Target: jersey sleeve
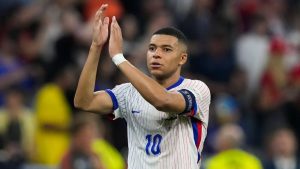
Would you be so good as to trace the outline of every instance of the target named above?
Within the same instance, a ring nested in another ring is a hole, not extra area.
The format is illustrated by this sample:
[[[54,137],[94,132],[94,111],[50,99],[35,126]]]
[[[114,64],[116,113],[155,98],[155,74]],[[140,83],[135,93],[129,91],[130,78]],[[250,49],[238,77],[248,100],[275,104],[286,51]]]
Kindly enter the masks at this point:
[[[105,91],[108,93],[112,100],[113,104],[113,111],[114,119],[121,118],[126,118],[127,100],[128,93],[130,89],[130,85],[129,83],[125,83],[125,84],[118,85],[116,86],[112,89],[106,89]]]
[[[211,99],[210,91],[206,84],[202,82],[196,82],[198,83],[193,83],[193,85],[187,86],[185,87],[181,90],[179,92],[184,95],[187,105],[188,103],[186,110],[188,111],[184,112],[183,113],[183,114],[197,119],[200,120],[206,124],[208,123],[209,109],[209,107]],[[190,104],[191,108],[187,108]]]

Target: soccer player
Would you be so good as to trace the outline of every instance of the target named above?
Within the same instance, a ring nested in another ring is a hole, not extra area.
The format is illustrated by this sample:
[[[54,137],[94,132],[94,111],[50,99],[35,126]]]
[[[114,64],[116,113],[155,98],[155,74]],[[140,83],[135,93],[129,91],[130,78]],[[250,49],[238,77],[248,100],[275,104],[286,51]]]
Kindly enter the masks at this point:
[[[122,56],[122,35],[121,30],[114,16],[109,29],[109,17],[102,17],[104,10],[109,6],[105,4],[98,9],[95,18],[95,22],[93,30],[93,39],[88,56],[80,77],[74,100],[75,106],[86,111],[96,112],[100,114],[109,114],[113,112],[115,118],[123,118],[127,121],[129,150],[128,159],[128,169],[199,169],[200,165],[201,153],[206,135],[209,114],[210,92],[207,86],[202,81],[186,79],[180,76],[181,68],[187,60],[187,41],[183,33],[174,28],[163,28],[155,32],[151,37],[147,54],[147,64],[151,78],[140,71]],[[113,61],[121,72],[126,76],[130,83],[121,84],[110,90],[100,91],[94,92],[97,68],[100,55],[103,45],[107,41],[110,30],[109,47],[109,54]]]

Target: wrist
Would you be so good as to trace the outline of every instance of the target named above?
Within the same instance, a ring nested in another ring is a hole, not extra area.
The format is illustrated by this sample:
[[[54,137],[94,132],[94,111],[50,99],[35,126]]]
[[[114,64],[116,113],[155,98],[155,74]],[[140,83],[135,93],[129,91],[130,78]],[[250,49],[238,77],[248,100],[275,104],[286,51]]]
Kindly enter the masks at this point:
[[[93,51],[98,53],[101,52],[102,48],[102,45],[98,45],[93,42],[90,47],[90,51]]]
[[[102,49],[102,46],[104,45],[100,45],[95,42],[93,42],[92,41],[91,48],[96,49]]]
[[[115,54],[112,58],[112,60],[116,66],[118,66],[122,63],[126,61],[127,61],[122,53],[119,53]]]

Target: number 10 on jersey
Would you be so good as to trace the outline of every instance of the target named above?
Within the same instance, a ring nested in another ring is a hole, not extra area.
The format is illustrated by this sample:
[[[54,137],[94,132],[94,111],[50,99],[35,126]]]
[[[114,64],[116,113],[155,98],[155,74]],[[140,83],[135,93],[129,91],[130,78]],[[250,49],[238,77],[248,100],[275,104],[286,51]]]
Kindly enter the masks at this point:
[[[161,150],[160,152],[160,144],[162,140],[162,136],[159,134],[153,135],[147,134],[149,135],[146,135],[147,144],[146,145],[145,150],[147,154],[148,155],[152,155],[150,154],[156,155],[160,154]]]

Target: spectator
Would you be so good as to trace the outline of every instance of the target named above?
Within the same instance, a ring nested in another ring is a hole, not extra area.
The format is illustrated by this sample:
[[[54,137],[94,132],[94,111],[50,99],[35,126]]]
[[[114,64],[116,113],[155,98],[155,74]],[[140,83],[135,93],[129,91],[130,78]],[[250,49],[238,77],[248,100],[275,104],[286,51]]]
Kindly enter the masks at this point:
[[[71,145],[68,151],[63,158],[60,167],[63,169],[74,169],[78,168],[83,169],[125,169],[125,164],[122,158],[118,152],[103,138],[101,129],[102,127],[98,128],[98,126],[95,120],[97,116],[82,114],[78,114],[75,118],[71,127],[72,141]],[[101,122],[99,126],[103,126]]]
[[[279,39],[273,39],[270,46],[270,57],[265,70],[262,75],[262,77],[260,89],[261,90],[259,98],[260,98],[260,104],[261,108],[265,111],[276,108],[282,103],[284,93],[283,92],[287,85],[287,73],[285,68],[284,65],[283,59],[285,55],[285,45],[283,41]]]
[[[54,166],[58,164],[63,154],[68,147],[69,141],[69,129],[71,121],[71,108],[67,101],[64,91],[71,85],[71,79],[75,77],[68,73],[68,70],[66,68],[61,71],[59,70],[54,78],[52,83],[48,83],[43,86],[38,92],[36,96],[35,109],[37,124],[37,132],[35,138],[36,151],[35,162],[46,165]]]
[[[255,100],[256,104],[256,108],[257,108],[253,114],[255,119],[256,124],[254,127],[256,131],[256,137],[259,144],[261,144],[261,142],[265,133],[268,132],[270,126],[274,126],[274,124],[278,124],[285,123],[284,113],[280,110],[286,98],[286,94],[288,79],[286,70],[284,66],[283,59],[285,56],[285,44],[279,39],[272,39],[270,46],[269,59],[267,62],[266,68],[262,74],[260,85],[258,89],[257,95]]]
[[[221,169],[219,168],[226,169],[238,168],[245,169],[262,169],[262,166],[259,160],[253,155],[245,151],[240,148],[244,142],[244,135],[243,131],[239,126],[232,124],[228,124],[226,125],[225,125],[220,129],[216,138],[215,146],[216,148],[219,153],[211,158],[208,162],[207,165],[207,169]]]
[[[4,144],[1,149],[5,152],[6,155],[0,159],[0,161],[4,163],[0,168],[4,168],[11,169],[18,168],[24,164],[25,160],[30,161],[33,156],[34,148],[33,137],[35,133],[35,127],[34,118],[31,110],[24,105],[24,98],[22,92],[16,89],[11,89],[7,91],[5,102],[5,106],[0,110],[0,134],[3,138],[2,139]]]
[[[267,140],[268,145],[266,145],[269,151],[269,157],[266,161],[264,165],[264,169],[300,169],[300,160],[296,153],[297,153],[298,144],[295,137],[294,133],[289,129],[285,128],[281,128],[276,130],[275,130]]]
[[[65,169],[104,169],[103,163],[102,162],[100,157],[99,159],[97,155],[92,149],[92,143],[96,138],[97,133],[96,128],[96,123],[92,121],[88,118],[83,116],[77,116],[79,117],[75,118],[73,123],[71,127],[71,145],[68,151],[64,156],[61,163],[60,168]]]
[[[230,46],[228,44],[229,40],[225,31],[222,26],[221,28],[216,28],[211,34],[208,41],[208,45],[207,50],[204,50],[201,54],[190,58],[189,62],[190,66],[190,72],[194,74],[194,75],[203,76],[203,77],[210,87],[213,93],[228,92],[228,86],[230,79],[233,75],[236,67],[235,62],[235,58]]]
[[[252,28],[250,32],[246,34],[242,34],[238,39],[236,45],[236,56],[237,62],[239,67],[244,69],[246,73],[247,77],[248,86],[247,93],[249,95],[257,90],[262,74],[268,61],[269,43],[267,32],[267,24],[265,19],[262,15],[258,15],[253,17]]]
[[[293,68],[289,74],[289,90],[287,94],[288,98],[284,104],[283,105],[283,111],[286,112],[285,115],[287,122],[293,131],[296,135],[297,139],[297,142],[300,142],[300,125],[299,121],[300,117],[300,73],[300,64]]]
[[[8,36],[4,36],[2,40],[1,42],[0,40],[0,106],[4,104],[4,92],[10,88],[10,86],[14,86],[18,85],[22,87],[24,89],[29,89],[25,87],[30,83],[30,78],[28,70],[26,66],[22,61],[17,55],[15,42],[12,38]]]

